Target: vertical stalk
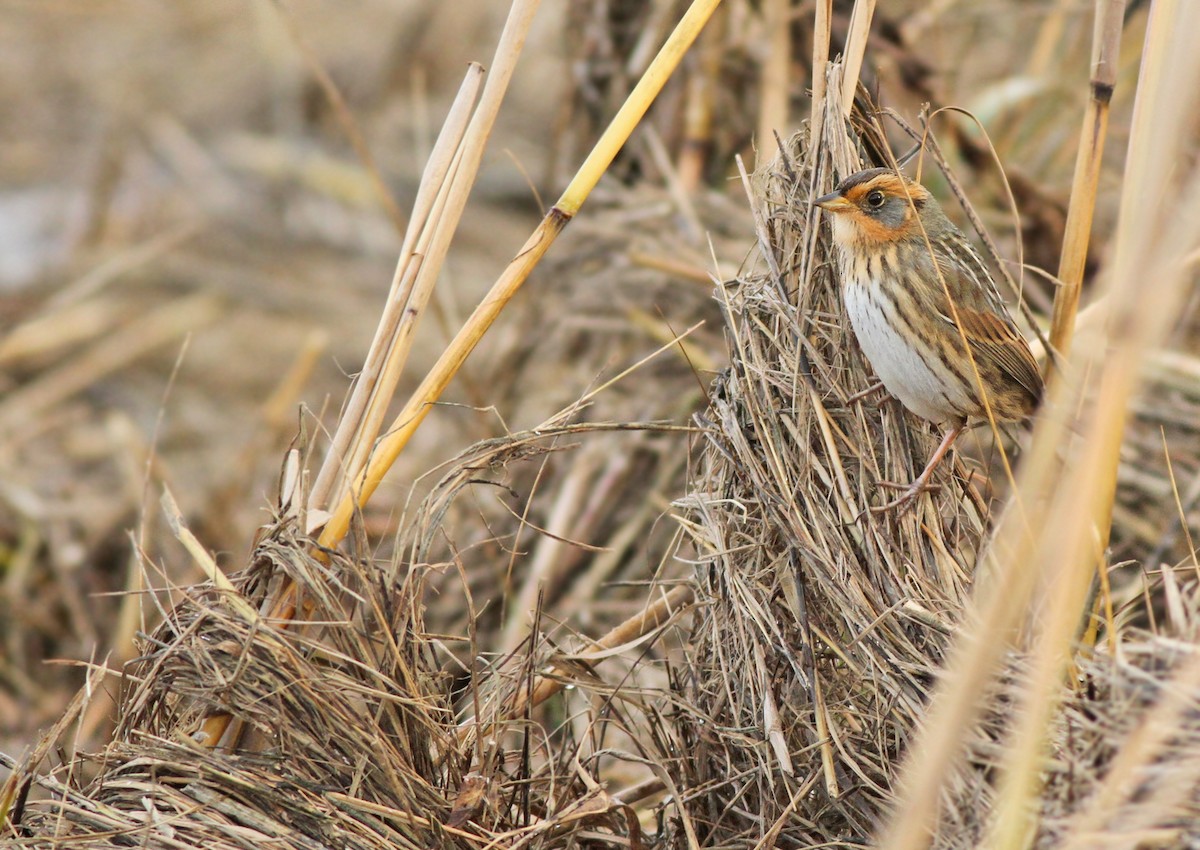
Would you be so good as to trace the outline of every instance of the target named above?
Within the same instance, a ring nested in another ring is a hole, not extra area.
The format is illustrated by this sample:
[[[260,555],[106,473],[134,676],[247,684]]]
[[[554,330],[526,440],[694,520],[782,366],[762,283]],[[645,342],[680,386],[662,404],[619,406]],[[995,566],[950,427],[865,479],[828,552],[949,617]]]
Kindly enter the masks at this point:
[[[767,55],[761,66],[761,79],[758,124],[755,142],[756,148],[756,167],[760,167],[774,158],[778,152],[775,133],[784,133],[788,125],[788,105],[789,101],[788,72],[791,56],[790,0],[765,0],[762,9],[767,41]]]
[[[1084,115],[1075,167],[1058,275],[1061,282],[1054,301],[1050,338],[1051,346],[1063,357],[1068,354],[1073,335],[1089,241],[1112,94],[1116,82],[1120,40],[1125,0],[1096,0],[1096,9],[1090,84],[1090,99]],[[1047,371],[1053,361],[1052,357],[1047,359]]]

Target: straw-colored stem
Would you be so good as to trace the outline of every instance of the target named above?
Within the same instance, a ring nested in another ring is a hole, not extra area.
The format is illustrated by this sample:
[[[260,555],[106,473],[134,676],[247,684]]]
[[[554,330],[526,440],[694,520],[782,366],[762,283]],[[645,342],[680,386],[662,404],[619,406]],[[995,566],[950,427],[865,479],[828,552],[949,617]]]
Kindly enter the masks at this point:
[[[1092,225],[1102,157],[1105,143],[1110,103],[1117,76],[1120,40],[1125,0],[1097,0],[1090,88],[1091,94],[1083,119],[1058,274],[1060,285],[1055,296],[1050,335],[1050,343],[1060,355],[1067,356],[1072,339]]]
[[[364,364],[340,418],[330,446],[309,497],[309,510],[327,510],[340,473],[353,473],[355,467],[346,465],[352,444],[358,442],[373,443],[378,434],[379,421],[371,428],[368,411],[374,400],[383,397],[390,401],[396,383],[379,377],[386,371],[398,372],[402,365],[392,353],[395,349],[393,343],[404,321],[415,322],[416,315],[407,309],[420,267],[437,271],[429,261],[421,262],[414,255],[423,234],[428,239],[428,227],[440,227],[452,235],[458,222],[447,215],[435,216],[436,202],[446,186],[482,84],[483,68],[472,62],[432,150],[415,199],[410,224],[401,249],[388,300]]]
[[[371,461],[351,493],[341,500],[320,535],[320,546],[336,546],[348,530],[351,515],[367,502],[396,458],[488,328],[519,289],[555,239],[573,217],[620,150],[721,0],[696,0],[689,8],[557,202],[441,355],[374,450]]]
[[[779,153],[775,133],[785,133],[789,127],[788,114],[789,93],[788,78],[791,56],[791,44],[789,20],[789,0],[765,0],[762,11],[765,33],[767,40],[767,54],[762,64],[760,94],[759,118],[756,139],[756,167],[769,162]]]
[[[844,72],[842,84],[841,103],[843,115],[850,116],[868,41],[871,24],[877,0],[856,0],[852,10],[844,55]],[[818,9],[822,5],[818,1]]]
[[[832,0],[816,0],[815,7],[812,53],[812,98],[809,123],[809,138],[813,140],[822,139],[824,108],[832,28]],[[806,146],[805,158],[806,162],[805,169],[811,170],[814,158],[820,149],[820,144],[813,143]]]

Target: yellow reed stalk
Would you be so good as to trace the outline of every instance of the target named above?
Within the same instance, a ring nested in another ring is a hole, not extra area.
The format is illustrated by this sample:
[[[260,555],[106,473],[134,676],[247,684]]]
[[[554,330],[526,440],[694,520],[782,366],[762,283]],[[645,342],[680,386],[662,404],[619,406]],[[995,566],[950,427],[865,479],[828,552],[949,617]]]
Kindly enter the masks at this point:
[[[374,450],[369,465],[350,493],[341,500],[319,536],[320,546],[333,547],[344,537],[353,513],[367,502],[396,458],[472,350],[597,184],[721,0],[695,0],[680,21],[557,202],[444,351]]]
[[[1097,0],[1090,82],[1091,96],[1086,109],[1081,130],[1058,273],[1060,284],[1055,296],[1050,334],[1051,345],[1062,357],[1067,355],[1071,344],[1089,243],[1112,94],[1116,83],[1125,0]]]

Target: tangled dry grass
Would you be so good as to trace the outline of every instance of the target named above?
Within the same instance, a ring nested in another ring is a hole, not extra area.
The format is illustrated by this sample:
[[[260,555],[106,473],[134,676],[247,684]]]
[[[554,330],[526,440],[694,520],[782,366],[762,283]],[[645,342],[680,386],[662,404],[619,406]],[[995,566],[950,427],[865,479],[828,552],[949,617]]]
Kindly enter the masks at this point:
[[[905,137],[861,95],[850,126],[828,93],[819,132],[809,125],[749,181],[749,194],[701,188],[755,132],[737,110],[708,137],[706,168],[678,170],[697,184],[650,186],[649,175],[675,177],[663,150],[696,150],[681,83],[645,138],[617,164],[625,184],[594,199],[544,267],[521,317],[495,335],[460,397],[472,420],[433,429],[393,506],[359,516],[347,551],[313,549],[286,503],[258,533],[249,557],[231,559],[232,589],[191,582],[195,568],[141,561],[149,628],[118,678],[100,662],[84,669],[85,687],[22,757],[0,755],[10,775],[0,794],[6,843],[24,847],[475,848],[870,846],[905,791],[896,784],[953,645],[972,626],[971,599],[1005,482],[998,481],[990,445],[956,456],[915,512],[872,514],[884,481],[909,481],[937,439],[929,427],[868,389],[872,377],[843,320],[829,244],[806,201],[864,162],[885,162]],[[1106,594],[1114,614],[1077,645],[1048,728],[1034,847],[1200,846],[1200,570],[1195,567],[1200,351],[1193,297],[1167,349],[1156,352],[1126,437]],[[944,793],[932,845],[948,848],[987,846],[1005,757],[1031,661],[1014,643]],[[576,6],[568,23],[588,73],[570,108],[602,116],[673,4]],[[739,109],[753,116],[755,43],[764,23],[741,6],[713,30],[691,79],[724,80]],[[880,87],[896,69],[897,99],[929,97],[935,72],[907,46],[928,22],[879,25]],[[1022,204],[1042,226],[1030,257],[1054,255],[1063,200],[1034,181],[1015,181]],[[282,628],[267,617],[268,601],[286,581],[298,587],[300,620]],[[979,140],[957,128],[943,142],[960,167],[982,172]],[[196,731],[214,714],[232,718],[237,749],[215,748]],[[7,583],[29,588],[35,550],[24,551]],[[591,125],[576,112],[561,149],[570,152]],[[187,327],[218,316],[175,304]],[[104,727],[105,687],[120,711],[114,729]],[[808,16],[797,16],[793,40],[811,40]],[[1032,283],[1030,302],[1047,306],[1050,288]],[[5,644],[33,657],[36,647],[8,633]],[[478,441],[457,454],[445,446],[465,434]],[[252,443],[278,464],[278,441]],[[224,511],[203,512],[203,522],[219,528]],[[241,477],[218,492],[245,492]],[[106,514],[104,530],[129,519]],[[76,586],[70,605],[88,605]]]

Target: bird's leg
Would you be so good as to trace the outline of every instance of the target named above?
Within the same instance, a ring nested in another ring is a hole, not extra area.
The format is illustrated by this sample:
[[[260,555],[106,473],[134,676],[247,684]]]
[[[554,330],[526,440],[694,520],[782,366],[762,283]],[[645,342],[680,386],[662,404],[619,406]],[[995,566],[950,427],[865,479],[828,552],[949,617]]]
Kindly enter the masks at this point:
[[[924,469],[916,479],[909,485],[895,485],[888,482],[881,482],[882,486],[899,486],[904,487],[905,491],[900,497],[879,507],[872,508],[872,512],[883,512],[898,508],[904,507],[928,487],[929,479],[933,472],[944,458],[956,439],[965,427],[965,421],[960,421],[946,432],[940,444],[927,463]]]

